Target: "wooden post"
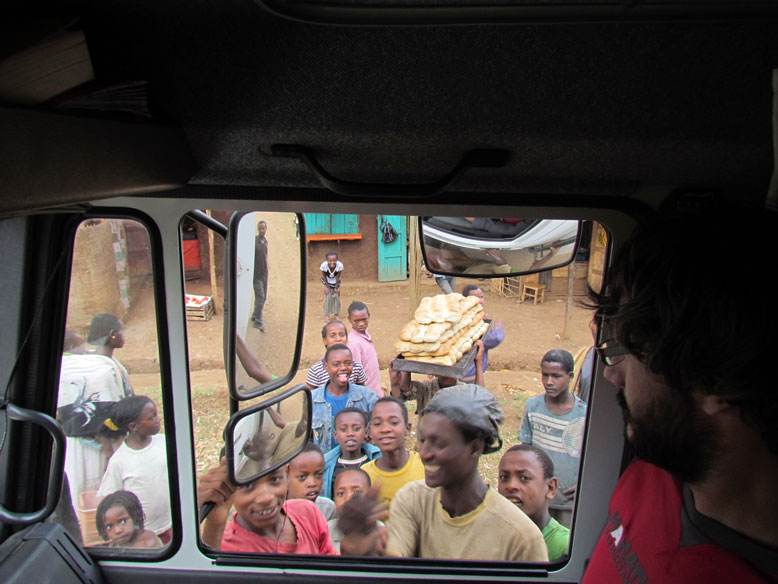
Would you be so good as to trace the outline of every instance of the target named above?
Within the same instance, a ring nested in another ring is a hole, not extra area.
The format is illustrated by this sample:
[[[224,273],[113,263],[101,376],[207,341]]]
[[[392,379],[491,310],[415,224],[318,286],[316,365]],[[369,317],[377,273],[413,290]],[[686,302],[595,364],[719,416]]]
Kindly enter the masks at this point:
[[[214,239],[214,231],[208,228],[209,256],[211,294],[213,299],[214,313],[218,313],[219,302],[218,301],[218,292],[216,274],[215,258]],[[206,210],[207,216],[212,216],[211,210]]]
[[[567,298],[564,322],[562,338],[567,339],[571,336],[569,331],[572,314],[573,302],[573,295],[575,279],[575,261],[574,261],[568,265],[568,281]]]
[[[418,224],[418,217],[408,217],[408,236],[409,240],[408,244],[409,256],[409,321],[414,318],[415,311],[421,299],[420,285],[421,271],[421,257],[419,241]]]

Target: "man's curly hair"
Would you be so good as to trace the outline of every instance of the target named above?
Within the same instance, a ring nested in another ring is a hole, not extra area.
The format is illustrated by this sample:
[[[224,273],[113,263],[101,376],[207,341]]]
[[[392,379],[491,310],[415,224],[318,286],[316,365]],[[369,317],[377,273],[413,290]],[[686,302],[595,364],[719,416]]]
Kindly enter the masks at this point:
[[[776,265],[778,219],[775,214],[762,209],[730,208],[705,211],[697,214],[660,215],[639,225],[628,241],[620,248],[608,270],[607,283],[601,294],[590,290],[588,307],[598,310],[603,340],[615,339],[674,390],[685,392],[694,390],[723,397],[740,408],[745,422],[760,431],[771,452],[778,454],[778,390],[770,366],[778,354],[778,308],[768,286],[770,278],[758,279]]]

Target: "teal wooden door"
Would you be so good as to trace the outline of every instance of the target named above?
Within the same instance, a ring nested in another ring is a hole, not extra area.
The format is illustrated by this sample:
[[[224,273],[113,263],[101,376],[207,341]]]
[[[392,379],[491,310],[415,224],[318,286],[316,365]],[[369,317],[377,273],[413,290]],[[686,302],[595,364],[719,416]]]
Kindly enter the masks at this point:
[[[305,213],[306,227],[307,234],[350,234],[359,233],[358,215],[354,214],[329,214]]]
[[[407,216],[377,215],[378,263],[378,280],[382,282],[393,281],[402,281],[407,279]],[[388,221],[399,235],[392,243],[387,244],[382,241],[382,229],[384,221]]]

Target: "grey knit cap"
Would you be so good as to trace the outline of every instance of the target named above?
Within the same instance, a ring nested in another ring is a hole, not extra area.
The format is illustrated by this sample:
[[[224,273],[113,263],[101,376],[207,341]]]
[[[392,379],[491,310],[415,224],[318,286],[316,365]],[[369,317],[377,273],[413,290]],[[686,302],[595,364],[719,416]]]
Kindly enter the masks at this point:
[[[438,390],[421,414],[433,412],[438,413],[448,418],[462,431],[476,436],[483,439],[485,443],[484,454],[498,451],[502,446],[502,442],[499,436],[499,426],[504,418],[503,411],[492,394],[485,388],[475,384],[461,384]]]

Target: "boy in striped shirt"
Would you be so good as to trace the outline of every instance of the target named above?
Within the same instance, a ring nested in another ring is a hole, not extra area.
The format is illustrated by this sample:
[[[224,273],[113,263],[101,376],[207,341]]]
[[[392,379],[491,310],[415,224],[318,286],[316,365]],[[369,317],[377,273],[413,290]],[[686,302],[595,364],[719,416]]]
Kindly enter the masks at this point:
[[[541,371],[544,393],[529,399],[526,404],[522,422],[519,432],[519,441],[525,444],[532,444],[544,450],[553,462],[560,487],[549,506],[550,515],[566,527],[570,527],[572,512],[577,484],[586,415],[586,404],[579,398],[571,393],[570,387],[574,378],[574,358],[567,350],[550,350],[541,359]]]

